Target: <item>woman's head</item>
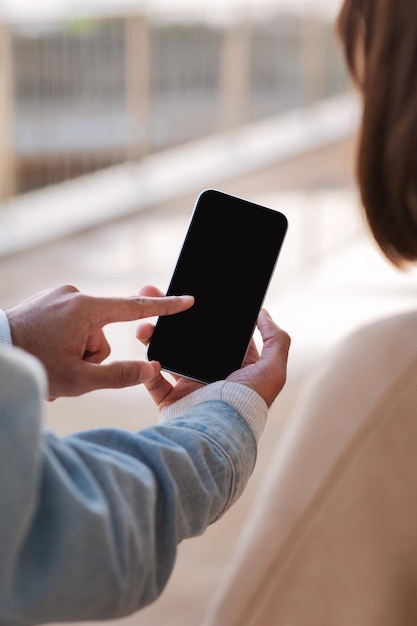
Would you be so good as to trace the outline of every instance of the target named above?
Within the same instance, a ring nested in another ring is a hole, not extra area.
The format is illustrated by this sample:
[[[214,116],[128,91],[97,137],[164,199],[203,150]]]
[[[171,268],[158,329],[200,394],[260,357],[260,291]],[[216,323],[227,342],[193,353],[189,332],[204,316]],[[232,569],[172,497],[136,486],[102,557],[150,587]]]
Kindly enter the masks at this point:
[[[337,27],[350,73],[363,94],[363,111],[357,162],[357,175],[362,201],[370,228],[383,253],[394,263],[401,266],[410,261],[417,261],[417,0],[345,0],[338,18]]]

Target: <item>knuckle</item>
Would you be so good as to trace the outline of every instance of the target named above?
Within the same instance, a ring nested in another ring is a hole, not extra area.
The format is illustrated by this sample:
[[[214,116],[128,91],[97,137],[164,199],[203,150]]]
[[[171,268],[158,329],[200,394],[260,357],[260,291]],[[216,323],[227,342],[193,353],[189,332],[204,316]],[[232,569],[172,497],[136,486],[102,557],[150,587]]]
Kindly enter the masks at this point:
[[[155,298],[148,297],[139,295],[140,296],[132,296],[131,299],[132,303],[139,309],[142,311],[144,309],[149,308],[155,305]]]
[[[134,380],[137,380],[137,372],[133,366],[127,368],[127,363],[122,362],[117,365],[119,366],[114,368],[114,374],[113,379],[115,388],[121,388],[133,384]],[[134,377],[136,373],[136,378]]]
[[[289,347],[291,344],[291,337],[288,332],[284,331],[283,332],[283,343],[287,345]]]
[[[57,287],[57,290],[63,293],[64,294],[68,294],[79,293],[79,291],[77,287],[70,283],[63,283]]]

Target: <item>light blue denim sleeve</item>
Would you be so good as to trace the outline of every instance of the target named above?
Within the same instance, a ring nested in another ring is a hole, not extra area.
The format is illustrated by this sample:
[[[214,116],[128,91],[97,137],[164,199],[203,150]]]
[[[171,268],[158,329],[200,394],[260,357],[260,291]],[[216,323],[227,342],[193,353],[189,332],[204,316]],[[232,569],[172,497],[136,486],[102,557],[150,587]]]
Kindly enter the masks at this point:
[[[166,584],[175,562],[177,546],[183,539],[201,534],[209,524],[218,519],[241,494],[252,472],[256,457],[256,442],[252,431],[236,409],[220,399],[204,399],[160,425],[134,433],[113,429],[88,431],[61,439],[42,428],[43,395],[46,387],[42,368],[35,360],[14,348],[2,348],[0,355],[0,625],[22,626],[51,622],[111,619],[132,613],[156,599]]]

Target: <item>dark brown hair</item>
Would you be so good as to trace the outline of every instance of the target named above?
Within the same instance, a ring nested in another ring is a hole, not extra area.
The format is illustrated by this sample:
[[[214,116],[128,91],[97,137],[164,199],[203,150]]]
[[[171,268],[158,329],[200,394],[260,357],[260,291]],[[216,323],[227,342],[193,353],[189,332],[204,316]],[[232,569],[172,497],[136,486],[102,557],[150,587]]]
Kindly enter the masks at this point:
[[[357,177],[363,205],[368,223],[376,241],[387,258],[399,267],[417,259],[417,0],[345,0],[337,20],[337,32],[342,44],[348,68],[353,79],[363,95],[363,109],[357,157]]]

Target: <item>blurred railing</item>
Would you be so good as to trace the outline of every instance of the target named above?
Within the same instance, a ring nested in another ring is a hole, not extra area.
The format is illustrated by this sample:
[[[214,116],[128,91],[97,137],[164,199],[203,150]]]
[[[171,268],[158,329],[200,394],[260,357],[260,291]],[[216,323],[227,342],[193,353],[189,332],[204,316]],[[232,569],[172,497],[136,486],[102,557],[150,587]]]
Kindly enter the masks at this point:
[[[137,161],[147,154],[221,131],[228,131],[250,122],[322,100],[347,90],[347,79],[334,38],[332,21],[320,13],[294,11],[295,0],[290,10],[270,9],[254,13],[234,13],[223,19],[216,13],[158,14],[138,14],[24,23],[3,23],[0,29],[0,74],[2,82],[0,100],[0,199],[72,178],[129,160]]]

